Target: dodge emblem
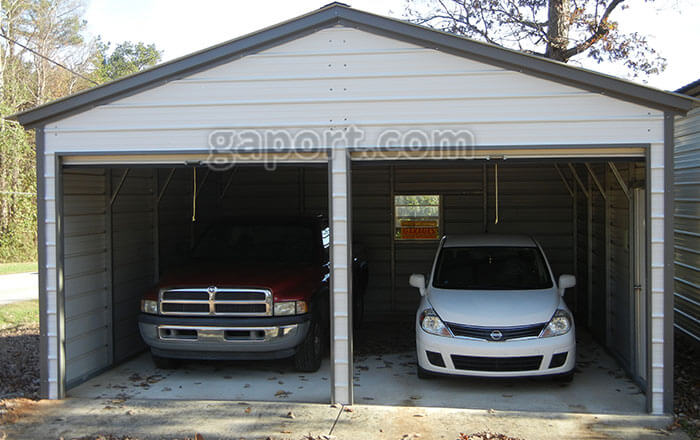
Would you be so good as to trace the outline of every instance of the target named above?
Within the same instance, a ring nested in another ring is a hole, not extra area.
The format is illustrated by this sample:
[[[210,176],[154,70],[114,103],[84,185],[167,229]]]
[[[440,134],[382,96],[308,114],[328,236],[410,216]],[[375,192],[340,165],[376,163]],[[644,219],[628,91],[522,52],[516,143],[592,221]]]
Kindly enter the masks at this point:
[[[214,286],[210,286],[209,288],[208,286],[207,292],[211,294],[215,293],[217,290],[218,289]]]
[[[495,341],[501,340],[503,336],[500,330],[493,330],[490,334],[491,339]]]

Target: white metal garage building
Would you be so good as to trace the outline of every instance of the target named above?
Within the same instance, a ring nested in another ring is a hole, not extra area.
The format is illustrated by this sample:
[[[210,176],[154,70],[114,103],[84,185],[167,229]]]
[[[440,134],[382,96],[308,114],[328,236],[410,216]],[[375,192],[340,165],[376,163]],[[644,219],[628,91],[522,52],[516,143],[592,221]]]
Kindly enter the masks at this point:
[[[418,294],[407,286],[408,273],[424,270],[435,249],[435,241],[399,241],[395,236],[396,195],[437,195],[440,234],[492,231],[532,233],[552,258],[556,273],[576,273],[579,286],[569,300],[580,326],[586,326],[646,392],[649,412],[659,414],[672,411],[673,257],[672,191],[673,117],[691,110],[693,100],[536,57],[355,10],[338,3],[318,11],[17,115],[24,127],[36,129],[38,175],[42,395],[61,399],[68,388],[143,350],[135,325],[140,291],[152,285],[174,251],[178,238],[190,233],[194,197],[198,219],[253,209],[262,214],[321,212],[331,219],[332,291],[331,401],[345,403],[353,402],[351,288],[347,270],[352,242],[359,239],[368,248],[371,275],[366,310],[374,314],[413,313]],[[227,150],[226,133],[290,132],[289,142],[266,144],[263,139]],[[207,164],[236,161],[238,172],[208,173]],[[449,142],[424,136],[436,132],[458,137]],[[277,172],[266,172],[260,163],[280,163]],[[349,134],[362,133],[350,143]]]

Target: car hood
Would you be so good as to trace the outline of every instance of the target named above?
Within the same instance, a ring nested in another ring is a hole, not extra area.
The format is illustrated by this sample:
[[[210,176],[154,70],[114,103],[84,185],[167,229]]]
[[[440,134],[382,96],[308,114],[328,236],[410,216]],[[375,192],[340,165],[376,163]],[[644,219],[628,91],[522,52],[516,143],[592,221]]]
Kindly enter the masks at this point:
[[[443,321],[465,325],[492,327],[503,327],[529,325],[548,322],[559,305],[560,297],[555,288],[550,289],[518,291],[479,291],[436,289],[430,289],[427,298],[433,308]]]
[[[313,293],[318,289],[321,278],[319,266],[308,265],[242,264],[233,264],[217,262],[193,262],[172,269],[162,275],[158,284],[160,288],[177,287],[207,287],[211,286],[222,287],[262,288],[271,290],[275,300],[308,300]]]

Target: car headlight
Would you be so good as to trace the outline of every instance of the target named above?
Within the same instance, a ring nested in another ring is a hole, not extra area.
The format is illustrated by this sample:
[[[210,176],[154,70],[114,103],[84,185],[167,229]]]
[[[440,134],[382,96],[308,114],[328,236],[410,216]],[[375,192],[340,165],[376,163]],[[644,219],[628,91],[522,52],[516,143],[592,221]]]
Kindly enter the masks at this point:
[[[429,308],[421,312],[419,321],[422,329],[426,332],[432,334],[441,336],[452,337],[451,333],[433,309]]]
[[[572,327],[572,319],[570,314],[566,310],[558,309],[540,335],[540,337],[550,337],[563,335],[569,332]]]
[[[158,302],[154,300],[142,300],[141,303],[141,311],[145,313],[152,314],[158,314]]]
[[[303,314],[308,312],[308,306],[306,301],[283,301],[281,302],[275,302],[274,307],[274,315],[277,316],[293,315],[298,314]]]

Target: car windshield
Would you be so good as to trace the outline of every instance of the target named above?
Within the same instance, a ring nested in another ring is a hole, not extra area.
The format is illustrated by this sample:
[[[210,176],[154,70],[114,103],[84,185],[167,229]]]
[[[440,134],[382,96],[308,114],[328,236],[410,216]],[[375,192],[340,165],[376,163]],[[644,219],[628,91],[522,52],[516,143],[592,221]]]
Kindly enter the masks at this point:
[[[240,263],[277,263],[312,264],[317,254],[317,238],[311,225],[299,224],[236,224],[216,224],[206,230],[194,248],[192,256],[196,259],[226,261]]]
[[[543,256],[538,248],[534,247],[446,247],[441,250],[436,267],[433,283],[433,287],[446,289],[489,290],[524,290],[543,289],[552,287],[552,281]]]

